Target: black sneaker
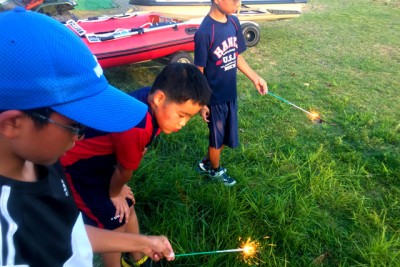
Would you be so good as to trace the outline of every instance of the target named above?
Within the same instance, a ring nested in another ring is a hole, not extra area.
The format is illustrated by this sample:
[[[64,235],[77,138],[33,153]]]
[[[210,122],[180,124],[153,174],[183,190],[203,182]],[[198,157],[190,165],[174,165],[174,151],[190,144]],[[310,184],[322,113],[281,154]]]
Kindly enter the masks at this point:
[[[207,174],[212,180],[220,182],[227,186],[232,186],[236,184],[236,182],[233,178],[226,174],[226,169],[221,169],[220,167],[219,171],[211,170],[209,174]]]
[[[211,168],[211,164],[209,160],[205,156],[198,164],[196,171],[201,174],[204,175],[208,175],[213,171],[215,171]],[[220,171],[223,171],[225,173],[227,171],[225,167],[220,166]]]

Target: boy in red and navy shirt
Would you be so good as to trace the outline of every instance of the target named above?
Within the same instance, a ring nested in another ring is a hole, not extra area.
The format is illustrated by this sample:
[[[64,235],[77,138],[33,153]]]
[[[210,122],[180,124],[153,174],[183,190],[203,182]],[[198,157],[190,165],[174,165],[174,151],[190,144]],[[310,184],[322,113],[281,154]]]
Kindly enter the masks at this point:
[[[139,233],[139,226],[133,206],[135,201],[132,191],[126,184],[131,178],[134,172],[139,166],[141,160],[148,146],[156,136],[161,132],[168,134],[179,131],[204,105],[208,104],[210,92],[206,79],[196,67],[189,64],[175,63],[167,65],[156,78],[151,88],[143,88],[133,92],[131,96],[146,104],[148,108],[147,114],[135,127],[120,133],[107,133],[92,129],[88,129],[84,139],[76,143],[75,147],[66,153],[61,159],[65,172],[76,202],[82,212],[85,224],[116,231]],[[105,266],[119,266],[121,253],[108,253],[102,255]],[[144,262],[143,253],[131,253],[132,262]],[[122,258],[122,265],[127,266],[128,259]]]

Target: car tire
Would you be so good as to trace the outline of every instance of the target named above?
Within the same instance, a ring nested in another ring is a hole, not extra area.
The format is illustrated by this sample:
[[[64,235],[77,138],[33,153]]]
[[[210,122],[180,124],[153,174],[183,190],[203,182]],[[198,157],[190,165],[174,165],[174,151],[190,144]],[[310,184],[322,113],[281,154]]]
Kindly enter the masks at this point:
[[[169,58],[169,63],[177,63],[175,62],[181,63],[185,63],[194,64],[194,62],[193,58],[189,53],[180,51],[182,52],[173,53]]]
[[[241,25],[242,29],[243,36],[244,36],[247,47],[251,47],[256,46],[260,39],[260,31],[259,27],[253,24],[249,23],[245,23]]]

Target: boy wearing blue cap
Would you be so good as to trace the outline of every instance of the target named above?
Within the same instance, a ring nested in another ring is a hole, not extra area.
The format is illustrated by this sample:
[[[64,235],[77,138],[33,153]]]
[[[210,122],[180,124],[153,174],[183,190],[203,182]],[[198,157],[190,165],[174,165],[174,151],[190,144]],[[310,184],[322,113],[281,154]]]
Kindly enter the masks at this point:
[[[124,131],[136,125],[145,115],[147,106],[107,84],[101,68],[87,47],[66,27],[53,19],[38,13],[26,11],[22,8],[0,13],[0,53],[0,227],[1,233],[0,266],[10,266],[53,267],[57,266],[72,267],[92,266],[92,251],[103,252],[139,251],[156,260],[166,257],[168,261],[174,258],[172,247],[164,236],[147,236],[135,234],[117,233],[84,225],[81,213],[77,209],[61,168],[57,163],[58,158],[85,135],[85,125],[99,130],[115,132]]]
[[[211,7],[209,12],[202,22],[194,37],[195,47],[195,54],[194,63],[203,72],[207,79],[212,90],[212,94],[210,100],[210,105],[203,108],[201,114],[204,120],[208,123],[209,131],[209,141],[208,154],[198,164],[197,171],[208,176],[213,180],[221,182],[227,186],[232,186],[236,184],[236,180],[227,174],[227,170],[220,165],[220,156],[224,146],[235,148],[239,145],[238,132],[237,97],[237,83],[236,78],[238,69],[250,79],[260,94],[266,94],[268,90],[266,82],[253,71],[241,54],[247,49],[238,18],[232,14],[236,12],[240,5],[240,1],[236,0],[211,0]]]
[[[147,114],[138,125],[126,131],[117,133],[107,133],[89,128],[84,139],[81,140],[60,159],[65,170],[68,182],[72,190],[74,198],[83,215],[84,223],[101,228],[121,232],[139,233],[139,224],[133,206],[135,201],[131,188],[125,184],[131,180],[134,171],[139,167],[142,158],[148,147],[156,136],[161,132],[168,134],[179,131],[189,120],[193,116],[198,113],[203,106],[207,104],[211,93],[207,81],[204,76],[193,64],[175,63],[166,66],[156,78],[152,86],[139,89],[133,92],[131,96],[146,104],[148,108]],[[130,257],[125,254],[122,263],[122,267],[135,266],[148,266],[152,261],[140,253],[131,253]],[[121,253],[102,253],[104,267],[119,267],[121,263]]]

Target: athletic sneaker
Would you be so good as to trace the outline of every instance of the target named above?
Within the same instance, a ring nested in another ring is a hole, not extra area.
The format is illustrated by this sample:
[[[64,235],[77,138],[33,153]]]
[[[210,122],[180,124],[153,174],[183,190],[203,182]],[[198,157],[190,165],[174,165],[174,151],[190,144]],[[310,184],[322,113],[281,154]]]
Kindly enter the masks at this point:
[[[232,178],[226,174],[227,170],[227,169],[221,166],[218,168],[218,172],[211,168],[210,160],[205,157],[198,163],[198,164],[197,168],[197,172],[203,175],[206,175],[212,179],[212,180],[219,181],[223,182],[225,186],[232,186],[236,184],[236,181]]]
[[[211,168],[211,164],[209,160],[205,156],[198,164],[197,168],[197,172],[203,175],[208,175],[214,170]],[[220,166],[220,171],[226,172],[227,171],[225,167]]]
[[[127,253],[123,253],[121,259],[121,266],[124,267],[133,267],[137,266],[146,267],[162,267],[162,266],[161,262],[155,262],[150,258],[146,256],[145,256],[138,262],[134,262],[134,261]]]
[[[233,178],[226,174],[226,169],[219,168],[219,171],[211,170],[212,171],[208,174],[207,174],[212,180],[221,182],[225,185],[228,186],[232,186],[236,184],[236,182]]]

